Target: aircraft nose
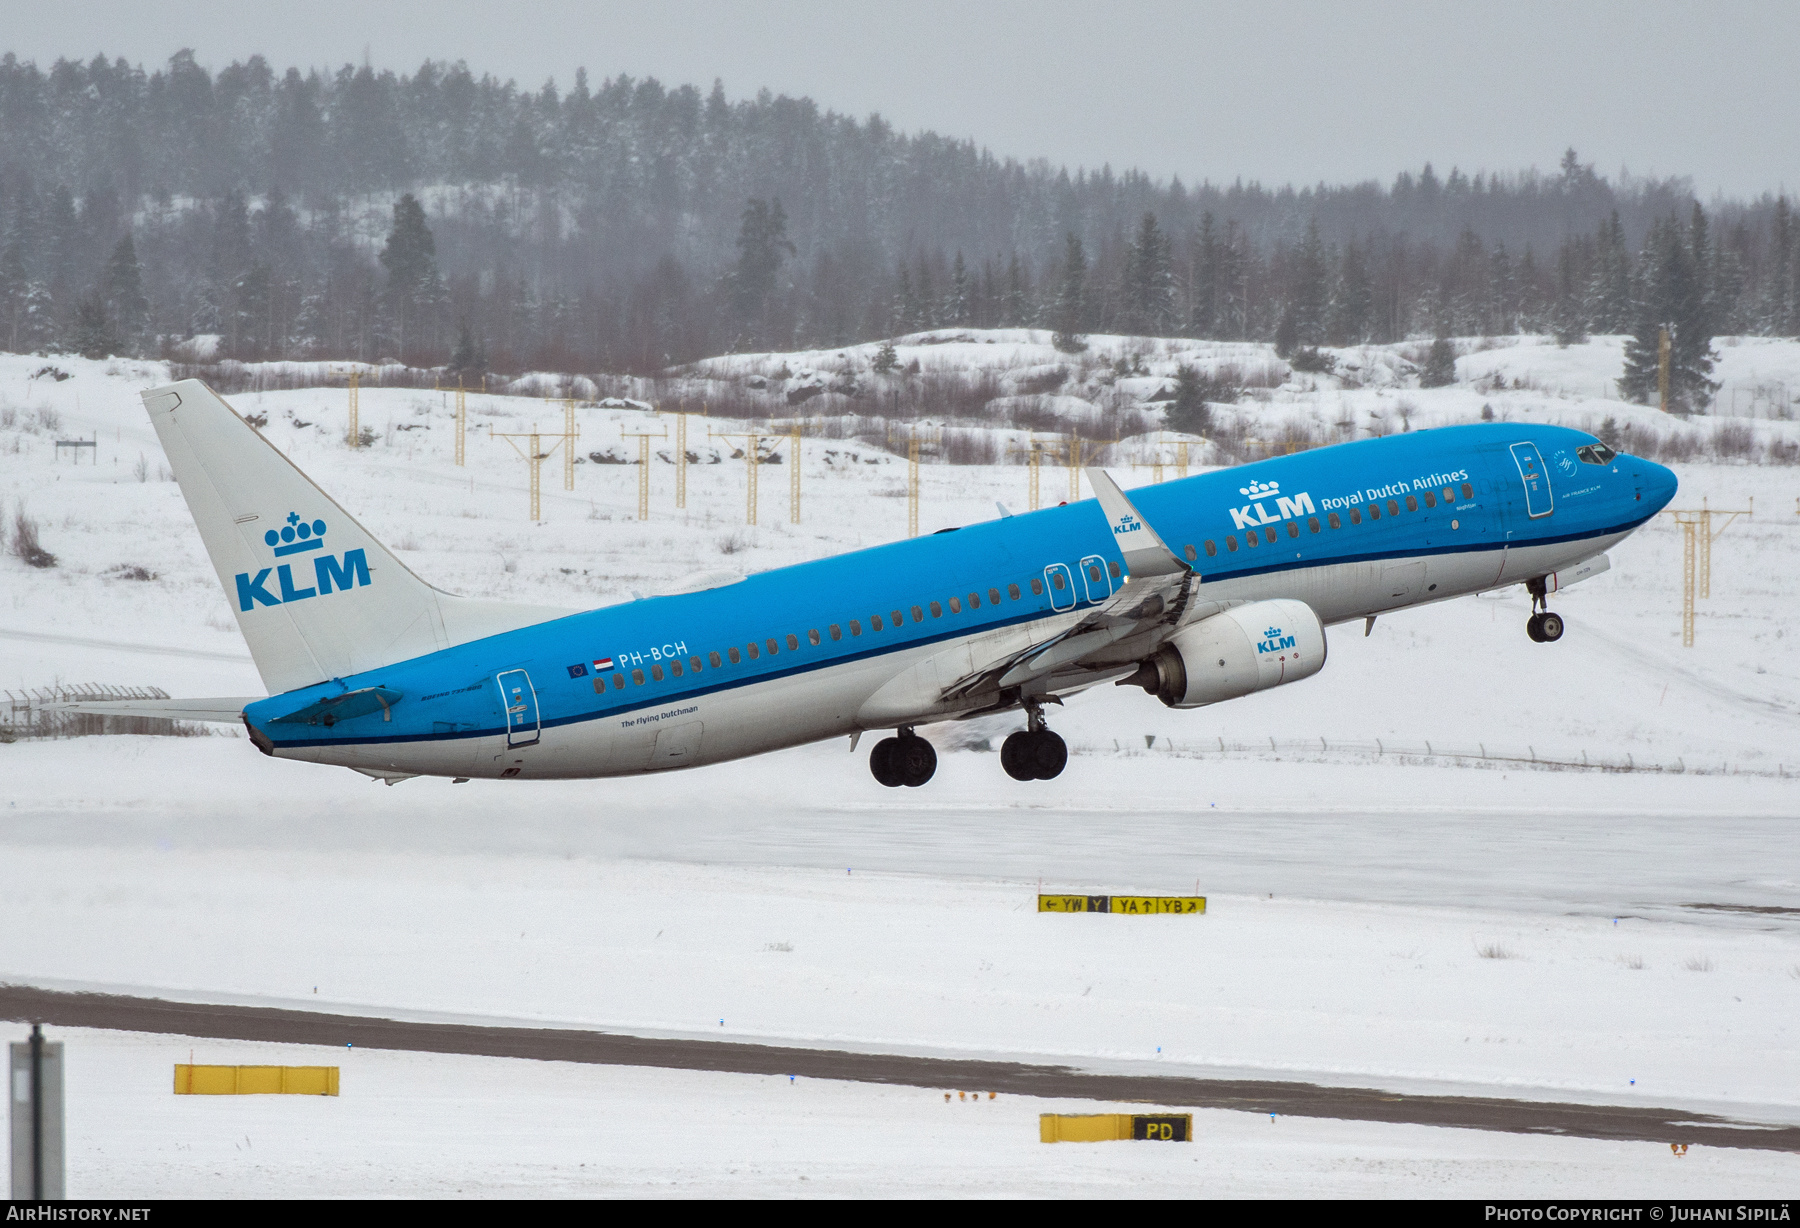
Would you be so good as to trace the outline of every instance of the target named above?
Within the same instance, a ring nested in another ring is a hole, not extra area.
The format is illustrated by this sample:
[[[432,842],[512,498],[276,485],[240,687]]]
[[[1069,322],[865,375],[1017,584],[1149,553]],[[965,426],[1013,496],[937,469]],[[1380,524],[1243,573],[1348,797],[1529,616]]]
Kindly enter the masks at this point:
[[[1640,461],[1643,466],[1642,487],[1644,501],[1651,506],[1648,510],[1659,511],[1673,499],[1678,487],[1678,476],[1667,467],[1649,461]]]

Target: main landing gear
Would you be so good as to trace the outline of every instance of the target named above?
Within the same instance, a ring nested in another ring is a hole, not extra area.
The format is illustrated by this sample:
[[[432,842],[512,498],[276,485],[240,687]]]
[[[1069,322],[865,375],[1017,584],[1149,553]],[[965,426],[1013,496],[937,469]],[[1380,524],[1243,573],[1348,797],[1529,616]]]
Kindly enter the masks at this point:
[[[1014,732],[1004,740],[1000,753],[1002,767],[1010,777],[1018,781],[1049,780],[1059,776],[1066,764],[1068,753],[1066,744],[1062,738],[1045,727],[1041,705],[1028,701],[1026,705],[1028,729]]]
[[[911,727],[900,727],[897,736],[882,739],[873,747],[870,758],[871,772],[879,783],[888,787],[919,787],[928,782],[936,772],[937,760],[935,750],[929,742],[913,733]]]
[[[1564,622],[1559,615],[1544,608],[1547,604],[1546,587],[1544,578],[1528,581],[1527,587],[1532,597],[1534,613],[1528,618],[1527,633],[1532,642],[1545,643],[1555,642],[1562,637],[1565,627]]]

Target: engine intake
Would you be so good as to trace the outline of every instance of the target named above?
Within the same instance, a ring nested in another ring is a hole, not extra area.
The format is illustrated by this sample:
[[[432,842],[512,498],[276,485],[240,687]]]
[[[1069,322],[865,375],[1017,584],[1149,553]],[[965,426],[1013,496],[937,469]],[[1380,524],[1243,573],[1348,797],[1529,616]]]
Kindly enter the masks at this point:
[[[1196,708],[1313,676],[1322,668],[1328,653],[1323,625],[1311,607],[1295,599],[1276,599],[1240,605],[1178,631],[1120,685],[1139,685],[1172,708]]]

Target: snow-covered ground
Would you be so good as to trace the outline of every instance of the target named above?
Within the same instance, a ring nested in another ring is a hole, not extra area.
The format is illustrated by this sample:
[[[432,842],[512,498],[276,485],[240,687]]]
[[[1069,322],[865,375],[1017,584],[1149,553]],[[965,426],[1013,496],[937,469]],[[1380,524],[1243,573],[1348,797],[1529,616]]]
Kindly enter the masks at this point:
[[[1015,1097],[945,1101],[941,1089],[378,1051],[331,1049],[68,1030],[69,1193],[72,1198],[320,1197],[932,1197],[952,1192],[979,1197],[1389,1197],[1771,1198],[1786,1195],[1800,1174],[1800,1156],[1700,1147],[1677,1159],[1659,1143],[1620,1143],[1208,1111],[1194,1113],[1195,1143],[1041,1144],[1037,1138],[1040,1112],[1142,1111],[1142,1106]],[[341,1096],[179,1097],[170,1094],[172,1065],[198,1062],[339,1065]]]
[[[1528,642],[1522,594],[1466,599],[1332,630],[1330,667],[1316,679],[1209,710],[1175,714],[1136,690],[1105,688],[1052,717],[1077,752],[1058,782],[1018,786],[983,751],[1006,721],[939,727],[940,776],[923,790],[884,791],[843,742],[667,777],[581,783],[411,782],[389,789],[342,770],[267,760],[231,731],[198,739],[101,738],[0,747],[0,978],[396,1014],[502,1018],[885,1049],[1051,1057],[1106,1069],[1144,1064],[1503,1094],[1684,1104],[1777,1120],[1800,1118],[1800,783],[1800,650],[1792,631],[1800,469],[1686,464],[1677,506],[1757,507],[1720,537],[1694,648],[1680,646],[1680,536],[1661,521],[1614,550],[1612,571],[1555,599],[1571,630],[1553,647]],[[110,1124],[85,1137],[119,1194],[163,1191],[184,1174],[218,1192],[295,1190],[329,1166],[336,1191],[783,1192],[805,1174],[825,1192],[1641,1192],[1747,1193],[1792,1177],[1789,1157],[1665,1150],[1326,1122],[1276,1123],[1208,1113],[1200,1147],[1173,1160],[1123,1147],[1041,1148],[1034,1103],[998,1104],[987,1125],[937,1127],[937,1093],[814,1084],[804,1108],[767,1109],[757,1097],[802,1091],[749,1078],[362,1053],[385,1107],[164,1101],[171,1039],[72,1036],[115,1076],[81,1093]],[[360,411],[378,443],[347,450],[341,388],[243,394],[232,402],[423,576],[453,591],[574,607],[629,599],[705,569],[761,569],[903,536],[905,461],[856,439],[804,443],[802,524],[788,523],[788,461],[761,467],[760,525],[744,525],[745,464],[692,420],[690,450],[718,448],[722,463],[689,466],[687,510],[673,508],[673,466],[651,464],[651,519],[636,521],[637,466],[585,463],[565,494],[559,458],[544,466],[544,523],[526,521],[525,464],[485,430],[561,429],[560,403],[471,394],[467,468],[452,465],[450,395],[364,387]],[[56,569],[0,557],[0,689],[86,681],[160,686],[177,695],[258,694],[258,680],[135,394],[164,377],[160,365],[52,360],[73,379],[28,378],[50,360],[0,355],[0,498],[37,518]],[[1567,350],[1523,343],[1465,355],[1463,386],[1425,391],[1391,382],[1293,384],[1243,408],[1270,420],[1408,401],[1412,428],[1497,412],[1573,422],[1629,411],[1597,395],[1618,364],[1605,339]],[[922,530],[983,519],[1026,502],[1023,467],[925,465]],[[1039,917],[1029,901],[1044,889],[1195,891],[1213,900],[1205,918]],[[623,406],[581,409],[581,450],[637,455],[625,432],[674,427]],[[1579,762],[1584,755],[1672,769],[1618,774],[1444,758],[1445,745]],[[240,1122],[311,1121],[326,1112],[366,1114],[340,1136],[297,1125],[223,1158]],[[714,1147],[683,1151],[667,1138],[719,1102],[736,1114]],[[1745,342],[1768,372],[1800,363],[1800,345]],[[98,465],[55,459],[53,439],[96,438]],[[671,1106],[634,1144],[606,1120]],[[509,1149],[481,1150],[480,1121],[510,1121]],[[890,1119],[920,1124],[919,1150],[896,1145]],[[560,1123],[535,1149],[526,1123],[549,1119]]]

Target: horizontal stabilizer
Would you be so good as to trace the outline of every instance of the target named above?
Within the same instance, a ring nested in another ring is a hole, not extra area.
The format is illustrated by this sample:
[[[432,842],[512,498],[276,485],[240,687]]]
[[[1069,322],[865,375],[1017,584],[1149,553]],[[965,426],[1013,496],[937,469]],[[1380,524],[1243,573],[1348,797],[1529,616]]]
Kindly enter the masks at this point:
[[[381,687],[369,687],[327,697],[289,714],[273,719],[270,723],[288,723],[329,726],[337,722],[369,714],[379,710],[385,714],[403,697],[401,692]]]
[[[170,698],[131,700],[83,701],[46,705],[46,709],[101,716],[157,718],[205,722],[238,723],[246,706],[266,698],[261,696],[215,698]]]

